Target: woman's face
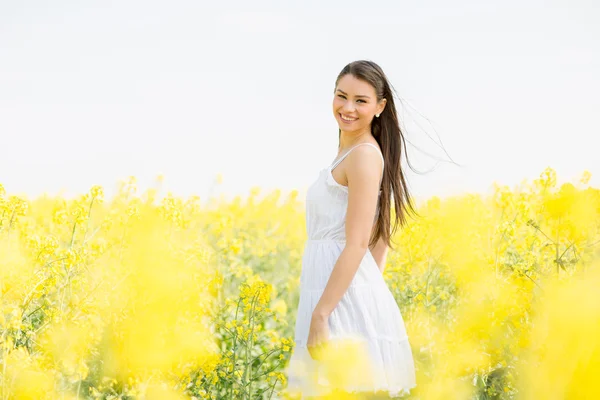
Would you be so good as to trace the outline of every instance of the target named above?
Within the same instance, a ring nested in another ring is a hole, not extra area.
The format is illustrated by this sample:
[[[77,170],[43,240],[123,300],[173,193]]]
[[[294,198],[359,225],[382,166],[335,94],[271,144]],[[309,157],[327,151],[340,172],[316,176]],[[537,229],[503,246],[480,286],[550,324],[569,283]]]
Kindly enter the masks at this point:
[[[345,74],[339,81],[334,93],[333,108],[334,114],[339,126],[342,131],[362,131],[366,129],[370,129],[370,125],[375,115],[379,113],[383,110],[385,103],[385,99],[378,103],[377,100],[375,90],[369,83],[358,79],[351,74]]]

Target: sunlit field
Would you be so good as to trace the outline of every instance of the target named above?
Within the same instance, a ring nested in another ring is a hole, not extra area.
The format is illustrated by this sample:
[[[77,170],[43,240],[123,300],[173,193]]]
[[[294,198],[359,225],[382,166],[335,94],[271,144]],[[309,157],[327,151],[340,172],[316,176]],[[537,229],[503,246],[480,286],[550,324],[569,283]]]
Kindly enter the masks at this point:
[[[294,346],[293,335],[305,231],[304,203],[297,193],[263,193],[257,188],[245,198],[227,200],[174,197],[154,189],[139,194],[134,177],[122,183],[118,196],[104,200],[103,187],[95,186],[75,200],[49,197],[30,199],[16,197],[0,184],[0,399],[293,399],[299,396],[288,392],[285,369]],[[599,399],[600,395],[600,189],[589,187],[590,172],[583,172],[580,180],[558,186],[555,172],[548,168],[536,180],[511,188],[497,185],[493,195],[468,194],[444,199],[432,198],[417,207],[418,214],[392,238],[397,248],[388,254],[384,276],[400,307],[407,328],[417,368],[417,386],[406,399]],[[364,364],[349,351],[330,356],[333,385],[346,371],[360,369]],[[353,399],[359,396],[335,390],[327,399]]]

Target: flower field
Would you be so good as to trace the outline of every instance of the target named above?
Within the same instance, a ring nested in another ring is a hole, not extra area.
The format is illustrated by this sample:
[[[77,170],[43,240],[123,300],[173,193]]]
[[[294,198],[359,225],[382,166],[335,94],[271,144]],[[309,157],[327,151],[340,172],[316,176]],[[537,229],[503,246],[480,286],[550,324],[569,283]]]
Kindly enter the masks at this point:
[[[242,200],[201,202],[199,197],[158,196],[156,188],[139,194],[133,178],[122,184],[118,195],[108,201],[98,185],[72,201],[59,197],[19,198],[0,185],[0,399],[295,399],[286,389],[285,367],[294,346],[293,335],[305,231],[304,204],[296,191],[284,197],[277,191],[261,196],[258,187]],[[555,172],[549,167],[535,181],[513,188],[498,185],[492,195],[469,194],[443,199],[431,198],[416,209],[420,214],[394,235],[395,251],[389,251],[384,276],[402,311],[417,368],[417,386],[408,397],[415,399],[600,399],[600,222],[600,190],[589,186],[590,173],[585,172],[579,181],[558,186]],[[347,358],[337,357],[341,368],[359,368]],[[331,395],[331,399],[355,398],[342,392]]]

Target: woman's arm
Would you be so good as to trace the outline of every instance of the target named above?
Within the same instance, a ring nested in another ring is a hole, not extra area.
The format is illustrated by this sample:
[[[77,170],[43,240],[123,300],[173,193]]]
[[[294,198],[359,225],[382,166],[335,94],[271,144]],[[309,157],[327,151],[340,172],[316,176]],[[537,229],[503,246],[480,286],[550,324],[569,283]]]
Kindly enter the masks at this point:
[[[363,258],[367,252],[378,200],[379,182],[382,167],[380,155],[370,146],[360,146],[352,151],[347,158],[346,174],[348,182],[348,202],[345,227],[346,233],[346,244],[335,265],[322,295],[313,312],[313,318],[327,318],[333,311],[349,287]]]
[[[386,263],[387,252],[389,248],[381,236],[374,246],[370,249],[373,256],[382,274],[383,274]]]

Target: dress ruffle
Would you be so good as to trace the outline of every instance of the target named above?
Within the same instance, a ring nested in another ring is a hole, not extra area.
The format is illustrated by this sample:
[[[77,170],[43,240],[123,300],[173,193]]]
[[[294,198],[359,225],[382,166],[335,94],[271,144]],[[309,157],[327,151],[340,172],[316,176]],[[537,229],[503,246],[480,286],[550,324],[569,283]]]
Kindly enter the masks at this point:
[[[382,337],[370,338],[366,341],[371,366],[366,377],[364,365],[343,367],[343,370],[351,373],[352,368],[361,377],[357,380],[365,383],[361,384],[350,384],[340,387],[329,382],[326,367],[321,363],[312,359],[305,343],[297,343],[292,356],[288,365],[288,383],[287,390],[293,393],[298,392],[306,396],[321,396],[326,395],[337,389],[343,390],[350,393],[366,393],[387,392],[391,397],[395,397],[409,394],[411,389],[416,386],[412,362],[412,354],[408,340],[393,340]],[[336,338],[330,338],[333,342]]]
[[[387,286],[370,252],[366,253],[348,289],[328,319],[331,343],[348,338],[358,340],[365,346],[369,367],[358,365],[354,369],[360,372],[361,378],[365,378],[365,371],[370,376],[367,383],[339,387],[328,382],[326,367],[321,363],[312,359],[306,347],[312,313],[321,296],[343,244],[339,241],[322,239],[308,241],[303,260],[305,266],[301,278],[300,298],[297,311],[295,334],[295,347],[287,369],[289,391],[302,393],[307,396],[318,396],[325,395],[335,388],[350,392],[388,392],[391,397],[407,394],[416,384],[413,357],[403,319],[394,297]],[[353,360],[348,358],[347,362],[351,364]]]

